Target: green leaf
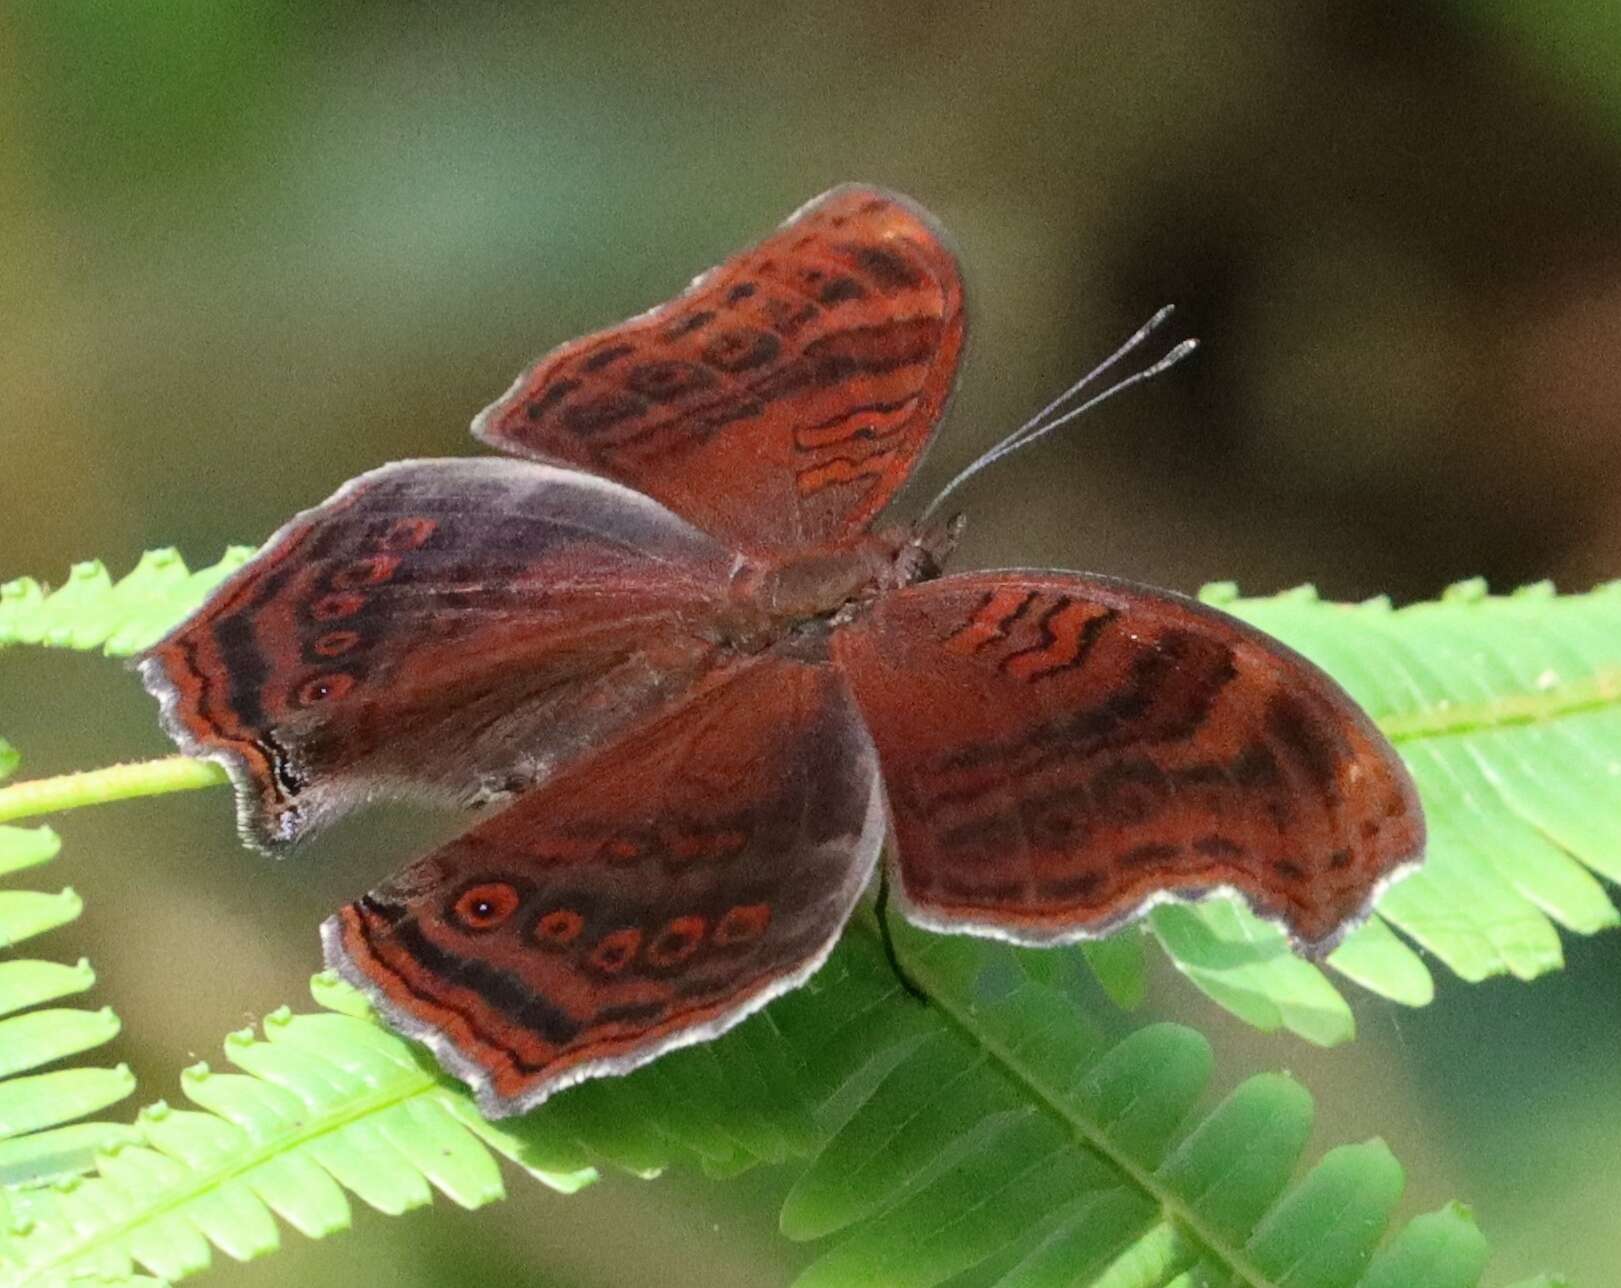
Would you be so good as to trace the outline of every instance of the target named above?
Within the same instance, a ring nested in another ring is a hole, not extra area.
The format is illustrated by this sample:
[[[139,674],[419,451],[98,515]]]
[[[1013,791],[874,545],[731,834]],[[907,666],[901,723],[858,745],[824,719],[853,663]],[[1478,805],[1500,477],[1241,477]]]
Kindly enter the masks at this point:
[[[53,894],[31,891],[0,891],[0,946],[9,946],[69,923],[77,918],[82,910],[82,900],[70,887]]]
[[[250,547],[231,547],[219,562],[192,573],[174,549],[147,551],[130,573],[115,583],[100,560],[74,564],[65,583],[51,592],[33,578],[20,578],[0,586],[0,648],[12,643],[76,649],[102,648],[110,656],[128,656],[152,644],[198,606],[213,587],[252,556]]]
[[[36,1010],[0,1021],[0,1079],[83,1052],[110,1040],[119,1032],[120,1022],[109,1006],[95,1012],[61,1008]]]
[[[25,828],[0,825],[0,877],[48,862],[60,851],[60,839],[49,827]]]
[[[1375,1141],[1362,1145],[1340,1147],[1330,1152],[1260,1223],[1248,1244],[1248,1253],[1264,1274],[1289,1288],[1337,1288],[1354,1283],[1370,1259],[1403,1188],[1403,1171],[1383,1142]]]
[[[1158,1176],[1170,1190],[1184,1196],[1190,1210],[1206,1227],[1236,1242],[1252,1229],[1276,1195],[1281,1192],[1304,1149],[1315,1111],[1309,1094],[1291,1078],[1280,1074],[1261,1074],[1249,1079],[1235,1090],[1181,1142],[1159,1167]]]
[[[82,1173],[93,1167],[96,1156],[118,1146],[140,1139],[134,1128],[121,1124],[105,1122],[85,1122],[40,1131],[0,1142],[0,1185],[35,1184]]]
[[[1435,992],[1425,960],[1391,930],[1395,928],[1467,981],[1508,973],[1527,980],[1563,964],[1557,927],[1586,935],[1621,923],[1621,915],[1599,879],[1621,880],[1621,690],[1621,582],[1582,595],[1556,596],[1545,583],[1495,598],[1477,580],[1451,588],[1440,600],[1395,610],[1383,599],[1356,605],[1323,603],[1309,586],[1268,598],[1244,599],[1230,583],[1206,587],[1202,597],[1289,643],[1335,675],[1393,739],[1415,775],[1429,820],[1430,843],[1424,867],[1383,894],[1376,918],[1352,934],[1328,960],[1331,969],[1374,992],[1407,1005],[1425,1005]],[[1217,1002],[1258,1027],[1285,1029],[1325,1046],[1354,1034],[1350,1010],[1323,972],[1290,954],[1280,931],[1227,899],[1214,899],[1150,919],[1154,933],[1183,974]],[[0,643],[36,643],[128,654],[158,638],[251,554],[234,546],[219,563],[191,574],[171,549],[148,552],[129,575],[115,583],[97,561],[76,565],[65,585],[51,593],[26,577],[0,587]],[[1106,989],[1127,1007],[1141,994],[1142,974],[1128,936],[1082,949]],[[130,794],[224,781],[210,766],[186,782],[86,783],[82,793]]]
[[[106,1123],[65,1124],[102,1110],[133,1093],[135,1081],[127,1068],[62,1068],[44,1073],[30,1072],[93,1049],[116,1036],[121,1024],[110,1007],[92,1011],[64,1008],[36,1009],[93,987],[95,975],[86,959],[72,965],[17,956],[0,962],[0,1070],[0,1181],[13,1185],[60,1178],[89,1169],[98,1150],[129,1139],[130,1128]],[[0,943],[12,945],[72,921],[80,913],[81,900],[70,888],[54,894],[0,887]],[[55,859],[62,846],[52,829],[0,826],[0,878],[11,878]]]
[[[1453,1203],[1439,1211],[1416,1218],[1376,1256],[1367,1274],[1360,1280],[1359,1288],[1403,1288],[1421,1284],[1429,1288],[1469,1288],[1478,1282],[1485,1269],[1490,1251],[1467,1209]]]
[[[1145,939],[1140,927],[1132,926],[1116,932],[1102,939],[1082,942],[1081,949],[1087,964],[1109,997],[1122,1009],[1133,1010],[1140,1006],[1146,993]]]
[[[136,1086],[128,1066],[120,1065],[114,1068],[75,1067],[37,1075],[13,1078],[0,1084],[0,1140],[54,1126],[94,1113],[131,1094]]]
[[[425,1205],[433,1188],[469,1208],[502,1196],[491,1149],[568,1192],[590,1182],[592,1161],[639,1173],[719,1156],[757,1164],[786,1151],[808,1163],[783,1209],[785,1231],[828,1241],[800,1285],[1077,1284],[1203,1283],[1345,1285],[1386,1288],[1417,1268],[1438,1285],[1477,1283],[1482,1248],[1460,1208],[1422,1218],[1378,1249],[1400,1185],[1400,1169],[1380,1143],[1334,1150],[1292,1190],[1289,1183],[1311,1125],[1311,1098],[1284,1075],[1252,1077],[1202,1117],[1196,1112],[1211,1070],[1208,1044],[1184,1026],[1153,1024],[1111,1044],[1098,1036],[1068,996],[1017,969],[1018,951],[901,931],[907,966],[935,1000],[927,1009],[900,993],[866,914],[814,982],[713,1043],[677,1052],[632,1075],[573,1088],[521,1119],[485,1124],[464,1090],[440,1077],[418,1047],[381,1029],[352,990],[323,975],[312,986],[331,1011],[267,1016],[262,1035],[235,1033],[225,1043],[235,1073],[192,1067],[180,1080],[193,1108],[155,1104],[124,1135],[101,1143],[94,1174],[51,1189],[12,1190],[12,1233],[0,1237],[0,1285],[40,1284],[84,1273],[183,1277],[208,1265],[216,1248],[234,1257],[263,1256],[279,1245],[278,1219],[314,1238],[348,1227],[352,1198],[391,1214]],[[749,1101],[763,1071],[789,1071],[793,1092]]]
[[[900,991],[864,913],[817,977],[718,1041],[676,1052],[626,1078],[586,1083],[519,1120],[487,1124],[420,1048],[379,1028],[359,996],[326,976],[312,986],[325,1013],[269,1015],[262,1035],[234,1033],[225,1044],[234,1072],[194,1067],[181,1076],[191,1107],[152,1105],[130,1126],[72,1122],[130,1092],[127,1069],[70,1068],[0,1079],[0,1176],[38,1182],[3,1191],[0,1285],[53,1283],[84,1274],[128,1283],[143,1270],[170,1280],[202,1269],[218,1249],[234,1257],[264,1256],[279,1244],[279,1220],[314,1238],[348,1227],[354,1199],[391,1214],[425,1205],[435,1189],[468,1208],[502,1195],[493,1152],[564,1193],[578,1191],[608,1167],[647,1177],[678,1165],[725,1177],[765,1162],[801,1159],[804,1169],[782,1212],[785,1232],[825,1242],[801,1283],[1292,1285],[1476,1284],[1484,1246],[1459,1207],[1421,1217],[1380,1246],[1402,1181],[1399,1165],[1380,1142],[1334,1150],[1291,1189],[1312,1116],[1309,1096],[1285,1076],[1260,1074],[1201,1115],[1211,1053],[1193,1030],[1156,1024],[1111,1044],[1079,1012],[1057,957],[897,928],[906,963],[934,1001],[922,1008]],[[1609,589],[1561,600],[1539,591],[1490,600],[1469,589],[1415,609],[1323,605],[1306,593],[1232,604],[1331,667],[1382,722],[1413,767],[1432,819],[1433,859],[1329,960],[1333,969],[1386,996],[1419,1005],[1433,990],[1427,967],[1398,930],[1466,977],[1542,971],[1559,960],[1558,926],[1587,934],[1616,920],[1598,880],[1621,872],[1621,823],[1613,806],[1621,737],[1621,596]],[[1350,1012],[1326,975],[1286,951],[1280,933],[1228,901],[1156,909],[1150,931],[1197,986],[1251,1022],[1330,1043],[1351,1036]],[[162,633],[235,564],[191,574],[162,551],[119,583],[84,565],[59,592],[14,582],[0,596],[0,639],[126,652]],[[111,1013],[28,1011],[91,985],[89,968],[13,960],[0,975],[0,1049],[31,1068],[111,1030]],[[77,915],[76,895],[0,891],[0,925],[22,937]],[[1141,996],[1141,931],[1088,948],[1101,983],[1119,1001]],[[14,872],[55,855],[54,834],[0,828],[0,868]],[[90,775],[74,790],[88,800],[128,793],[112,779]]]
[[[1241,599],[1231,585],[1208,586],[1201,597],[1291,644],[1338,679],[1393,740],[1411,769],[1425,805],[1430,839],[1424,866],[1382,895],[1375,919],[1351,935],[1327,961],[1332,968],[1370,990],[1406,1004],[1425,1004],[1434,994],[1424,961],[1389,931],[1394,926],[1468,981],[1509,973],[1526,979],[1563,965],[1557,926],[1585,935],[1621,923],[1612,899],[1596,878],[1621,879],[1621,609],[1621,582],[1582,595],[1556,596],[1545,584],[1494,597],[1473,581],[1453,588],[1440,600],[1396,610],[1381,599],[1358,605],[1323,603],[1309,587],[1263,599]],[[1167,948],[1181,970],[1220,1003],[1261,1027],[1284,1027],[1320,1044],[1351,1037],[1350,1014],[1335,1007],[1309,977],[1321,973],[1273,950],[1283,943],[1277,931],[1226,900],[1210,900],[1176,916]],[[1164,943],[1167,931],[1157,914],[1152,925]]]
[[[55,962],[21,959],[0,962],[0,1016],[88,990],[95,982],[95,975],[86,959],[82,958],[73,966]]]
[[[1230,1011],[1266,1032],[1284,1028],[1322,1045],[1334,1045],[1354,1036],[1354,1021],[1349,1005],[1319,969],[1295,955],[1281,931],[1253,915],[1241,904],[1221,898],[1196,907],[1169,903],[1153,909],[1148,923],[1177,966],[1199,988]]]

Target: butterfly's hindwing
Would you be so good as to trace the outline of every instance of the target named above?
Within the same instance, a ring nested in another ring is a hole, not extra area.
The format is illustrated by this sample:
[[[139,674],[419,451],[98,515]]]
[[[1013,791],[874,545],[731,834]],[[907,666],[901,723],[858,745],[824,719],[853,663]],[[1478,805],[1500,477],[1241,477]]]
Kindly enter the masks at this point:
[[[879,750],[895,825],[900,894],[921,924],[1044,943],[1104,933],[1160,897],[1232,888],[1311,950],[1325,951],[1367,910],[1374,892],[1422,852],[1424,825],[1411,779],[1388,743],[1330,678],[1285,647],[1231,618],[1187,599],[1108,579],[1051,572],[992,572],[950,577],[882,597],[866,618],[835,636],[835,657],[845,667]]]
[[[394,1025],[429,1042],[445,1065],[475,1086],[486,1114],[514,1113],[585,1077],[626,1071],[673,1047],[712,1037],[806,977],[824,961],[870,875],[886,832],[875,754],[843,681],[834,668],[768,657],[744,665],[738,673],[519,798],[511,807],[407,868],[390,883],[339,912],[324,928],[329,963],[367,992]]]

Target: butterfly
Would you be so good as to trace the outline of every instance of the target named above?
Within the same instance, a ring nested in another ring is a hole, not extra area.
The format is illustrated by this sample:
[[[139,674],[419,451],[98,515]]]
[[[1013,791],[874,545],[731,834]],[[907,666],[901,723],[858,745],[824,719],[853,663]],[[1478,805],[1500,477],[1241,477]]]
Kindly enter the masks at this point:
[[[399,461],[364,474],[292,520],[138,665],[176,743],[230,771],[245,839],[274,850],[373,797],[406,796],[487,808],[472,827],[338,912],[321,927],[327,963],[368,995],[389,1025],[426,1043],[492,1117],[525,1111],[559,1089],[715,1036],[817,971],[885,852],[899,911],[918,926],[1042,945],[1107,934],[1162,899],[1234,891],[1315,956],[1327,952],[1423,850],[1424,822],[1413,784],[1386,740],[1334,681],[1283,645],[1197,601],[1107,577],[1042,569],[943,573],[957,523],[874,524],[922,456],[952,392],[967,325],[958,263],[933,218],[902,196],[849,184],[811,201],[766,239],[699,277],[673,301],[547,354],[472,424],[504,457]]]

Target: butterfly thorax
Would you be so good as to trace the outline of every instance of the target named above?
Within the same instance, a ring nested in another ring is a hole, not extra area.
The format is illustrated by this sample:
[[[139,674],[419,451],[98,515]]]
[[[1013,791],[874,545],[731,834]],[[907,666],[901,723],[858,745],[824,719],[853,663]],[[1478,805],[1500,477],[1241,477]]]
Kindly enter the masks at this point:
[[[727,623],[728,640],[745,651],[756,651],[794,631],[811,624],[840,625],[856,620],[879,595],[937,577],[958,540],[962,525],[960,519],[913,528],[893,527],[789,554],[744,558],[733,577],[731,588],[736,617]]]

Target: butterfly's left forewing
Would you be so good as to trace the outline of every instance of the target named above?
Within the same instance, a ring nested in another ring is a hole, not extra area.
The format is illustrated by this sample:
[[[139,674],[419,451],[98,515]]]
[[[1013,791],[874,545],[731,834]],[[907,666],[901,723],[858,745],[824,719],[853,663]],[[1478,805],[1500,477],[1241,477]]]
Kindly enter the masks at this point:
[[[474,1086],[482,1109],[493,1117],[529,1108],[559,1088],[599,1074],[625,1072],[669,1049],[714,1036],[814,972],[830,951],[874,865],[886,831],[875,753],[841,676],[833,666],[766,657],[750,661],[664,718],[642,727],[518,799],[511,807],[406,868],[386,885],[343,909],[323,927],[329,963],[368,994],[393,1025],[429,1043],[445,1066]]]
[[[900,897],[912,918],[928,926],[1044,944],[1105,933],[1165,895],[1233,889],[1311,952],[1325,952],[1366,913],[1379,888],[1421,855],[1425,827],[1412,781],[1389,744],[1337,684],[1305,659],[1235,619],[1181,597],[1109,579],[1062,573],[1000,571],[950,577],[882,596],[866,617],[835,635],[834,656],[845,669],[879,750],[896,835]]]
[[[923,451],[952,390],[965,331],[962,286],[955,258],[930,217],[904,198],[869,186],[845,185],[807,204],[771,236],[697,279],[683,295],[623,323],[564,345],[543,358],[473,422],[476,435],[497,448],[594,472],[641,489],[728,544],[755,552],[779,551],[836,540],[863,529],[904,482]]]

